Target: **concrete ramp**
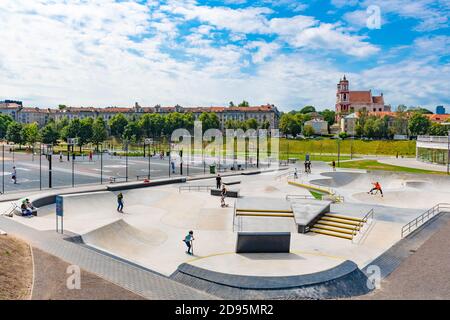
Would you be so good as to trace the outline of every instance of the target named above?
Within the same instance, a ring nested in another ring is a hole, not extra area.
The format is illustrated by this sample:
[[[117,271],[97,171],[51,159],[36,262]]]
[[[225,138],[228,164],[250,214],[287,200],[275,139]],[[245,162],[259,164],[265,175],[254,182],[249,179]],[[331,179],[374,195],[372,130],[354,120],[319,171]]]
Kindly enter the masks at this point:
[[[296,199],[292,201],[291,205],[294,215],[295,222],[297,225],[299,233],[304,233],[308,232],[310,227],[320,218],[320,216],[330,211],[331,201],[318,200],[302,199]]]
[[[82,235],[82,238],[85,243],[89,245],[107,252],[114,252],[115,255],[134,261],[146,253],[151,249],[160,245],[167,240],[167,235],[158,229],[148,230],[148,229],[144,232],[130,225],[122,219]]]

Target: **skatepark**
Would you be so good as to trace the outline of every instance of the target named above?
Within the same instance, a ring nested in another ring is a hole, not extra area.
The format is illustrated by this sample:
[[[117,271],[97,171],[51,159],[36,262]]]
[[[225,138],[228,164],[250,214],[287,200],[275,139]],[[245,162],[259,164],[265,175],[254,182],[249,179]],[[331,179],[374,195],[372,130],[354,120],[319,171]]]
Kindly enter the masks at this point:
[[[220,197],[210,195],[215,186],[215,178],[191,179],[149,187],[121,190],[119,186],[114,190],[64,195],[64,235],[65,239],[189,285],[193,278],[225,287],[254,290],[280,290],[322,285],[337,279],[346,283],[337,283],[343,288],[362,287],[367,279],[363,271],[405,236],[402,232],[404,226],[438,203],[450,202],[450,182],[447,177],[393,173],[369,173],[357,170],[338,170],[334,173],[326,163],[314,163],[313,174],[303,174],[300,169],[297,178],[293,176],[293,165],[282,170],[270,170],[246,174],[234,174],[221,178],[230,192],[235,192],[238,197],[226,197],[227,207],[220,207]],[[30,218],[14,216],[13,220],[41,232],[55,232],[55,201],[38,207],[37,216]],[[183,238],[189,230],[194,230],[193,255],[187,255]],[[283,235],[288,237],[283,249],[267,250],[267,241],[285,241],[277,239]],[[385,196],[367,194],[375,181],[380,181]],[[339,297],[343,292],[320,287],[323,292],[314,297]],[[124,213],[117,212],[117,195],[121,191],[124,197]],[[323,195],[321,200],[315,199],[310,190]],[[10,203],[0,203],[0,212],[6,210]],[[354,294],[363,294],[371,290],[355,289]],[[268,240],[256,240],[257,236],[269,236]],[[36,195],[29,199],[34,201],[43,195]],[[249,238],[240,244],[241,235]]]

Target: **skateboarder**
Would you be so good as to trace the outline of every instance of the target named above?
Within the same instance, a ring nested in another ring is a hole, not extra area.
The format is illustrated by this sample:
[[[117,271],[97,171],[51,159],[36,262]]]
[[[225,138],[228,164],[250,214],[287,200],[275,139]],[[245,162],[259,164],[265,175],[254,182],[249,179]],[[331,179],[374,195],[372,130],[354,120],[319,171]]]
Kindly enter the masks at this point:
[[[188,254],[193,255],[193,241],[195,240],[193,236],[193,232],[191,229],[188,234],[183,241],[184,241],[188,249],[186,252]]]
[[[216,178],[216,189],[220,189],[222,182],[221,184],[222,179],[219,173]]]
[[[383,193],[381,188],[381,184],[380,186],[379,182],[376,182],[372,183],[374,187],[367,193],[370,194],[377,194],[379,190],[381,197],[383,197]],[[375,193],[372,192],[375,191]]]
[[[123,194],[120,192],[117,197],[118,206],[117,209],[118,212],[123,213],[123,206],[124,208],[123,201]]]
[[[306,171],[307,173],[311,173],[311,160],[310,162],[309,160],[305,162],[306,167]]]
[[[226,185],[222,185],[221,196],[221,206],[222,208],[227,207],[227,204],[225,203],[226,193],[227,195],[227,190],[225,186]]]

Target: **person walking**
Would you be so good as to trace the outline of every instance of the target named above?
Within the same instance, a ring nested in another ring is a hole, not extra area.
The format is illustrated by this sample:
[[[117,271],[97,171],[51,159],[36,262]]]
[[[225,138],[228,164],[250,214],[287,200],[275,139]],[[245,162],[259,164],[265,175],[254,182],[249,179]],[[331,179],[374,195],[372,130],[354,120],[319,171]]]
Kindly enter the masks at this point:
[[[124,208],[123,199],[123,194],[120,192],[117,197],[118,206],[117,209],[118,212],[123,213],[123,206]]]
[[[91,150],[89,153],[89,162],[91,162],[93,157],[93,153]]]
[[[59,156],[59,162],[63,162],[63,156],[62,151],[60,151]]]
[[[17,182],[17,173],[16,168],[17,167],[13,166],[12,177],[11,177],[13,181],[14,184],[18,183]]]
[[[336,171],[336,164],[334,159],[332,162],[332,165],[333,171]]]
[[[222,184],[222,179],[219,173],[216,177],[216,189],[220,190],[220,188]]]
[[[312,164],[310,160],[308,162],[308,170],[311,175],[311,166]]]
[[[294,179],[298,179],[298,172],[296,166],[294,169]]]
[[[304,169],[305,173],[308,173],[308,162],[306,159],[304,163],[305,171]]]
[[[195,240],[193,236],[194,232],[191,230],[182,241],[184,241],[188,249],[186,252],[188,254],[193,255],[193,241]]]

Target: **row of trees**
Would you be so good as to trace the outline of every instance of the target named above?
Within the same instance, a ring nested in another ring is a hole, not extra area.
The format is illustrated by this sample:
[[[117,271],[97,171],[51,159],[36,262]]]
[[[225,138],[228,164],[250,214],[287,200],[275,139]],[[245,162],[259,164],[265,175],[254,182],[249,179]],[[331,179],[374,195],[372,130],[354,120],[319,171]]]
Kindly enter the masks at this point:
[[[356,136],[362,136],[370,138],[384,138],[391,139],[395,135],[406,135],[410,136],[425,135],[433,135],[442,136],[447,135],[448,128],[438,123],[432,122],[421,110],[410,112],[401,109],[396,112],[395,117],[390,117],[386,116],[382,117],[370,116],[366,113],[359,113],[358,120],[355,129]]]
[[[70,120],[66,117],[56,121],[52,119],[44,126],[40,129],[37,123],[26,124],[22,124],[15,121],[9,116],[0,114],[0,138],[18,144],[27,144],[32,145],[39,141],[46,144],[56,144],[60,139],[65,141],[69,138],[78,138],[78,142],[80,149],[84,145],[91,143],[97,146],[110,137],[126,140],[135,143],[144,138],[157,138],[170,135],[176,128],[184,128],[192,131],[194,127],[194,116],[190,113],[182,113],[174,112],[164,115],[153,113],[140,116],[128,118],[124,115],[120,113],[115,115],[107,123],[103,118],[99,117],[94,118],[88,117],[82,119],[76,118]],[[269,128],[269,121],[264,121],[261,125],[254,119],[249,119],[245,121],[228,120],[224,127],[232,129],[248,129]],[[210,112],[205,112],[200,115],[198,120],[202,122],[202,127],[203,131],[214,128],[220,129],[220,122],[216,113]]]

